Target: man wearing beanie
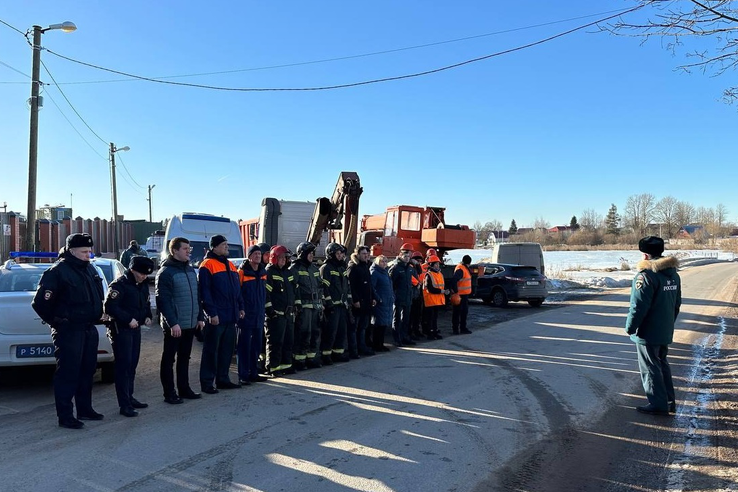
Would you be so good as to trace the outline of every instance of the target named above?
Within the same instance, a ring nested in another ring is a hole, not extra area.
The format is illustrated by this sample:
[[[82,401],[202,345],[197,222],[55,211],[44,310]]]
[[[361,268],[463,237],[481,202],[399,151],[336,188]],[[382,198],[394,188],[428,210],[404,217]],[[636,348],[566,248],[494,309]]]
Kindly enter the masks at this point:
[[[91,235],[75,233],[67,237],[65,247],[56,263],[44,272],[33,300],[32,307],[45,323],[51,326],[51,332],[57,366],[54,378],[54,392],[59,426],[72,429],[80,429],[84,427],[82,420],[103,420],[103,415],[92,409],[92,382],[96,370],[99,336],[95,324],[101,319],[103,312],[103,281],[89,261],[93,244]],[[73,416],[75,404],[78,417]]]
[[[472,281],[469,269],[472,260],[469,255],[464,255],[461,262],[456,267],[454,273],[451,291],[457,293],[460,298],[460,303],[453,306],[452,317],[452,330],[453,334],[469,334],[472,332],[467,328],[468,306],[468,300],[472,290]]]
[[[674,325],[680,309],[681,301],[681,281],[677,272],[678,260],[673,257],[661,257],[664,250],[664,240],[658,237],[650,236],[639,240],[639,249],[644,255],[644,259],[637,264],[638,273],[633,280],[630,299],[630,306],[625,326],[626,332],[636,344],[639,366],[643,387],[648,400],[648,405],[635,407],[637,411],[648,414],[668,416],[670,412],[676,412],[675,394],[671,371],[667,358],[669,344],[673,341]]]
[[[262,252],[258,245],[252,245],[247,251],[247,257],[243,262],[238,270],[240,282],[241,295],[244,301],[245,316],[238,322],[237,357],[239,381],[241,385],[248,385],[252,382],[259,382],[267,380],[258,374],[258,360],[264,336],[265,306],[266,300],[266,271],[262,263]]]
[[[142,256],[133,256],[130,261],[130,268],[121,276],[111,283],[104,304],[104,311],[111,319],[108,325],[108,334],[111,340],[115,357],[115,381],[116,393],[121,415],[128,417],[134,417],[138,415],[137,409],[145,408],[149,406],[133,397],[135,375],[140,355],[141,335],[140,325],[150,326],[153,318],[150,305],[147,276],[154,271],[154,262],[150,258]]]
[[[243,298],[241,294],[239,274],[235,267],[228,259],[228,241],[223,235],[213,235],[210,240],[208,251],[198,270],[199,289],[204,311],[208,321],[205,327],[200,372],[200,380],[202,391],[209,394],[217,393],[219,389],[229,389],[241,387],[231,381],[229,374],[231,359],[235,349],[236,331],[236,323],[245,315]]]

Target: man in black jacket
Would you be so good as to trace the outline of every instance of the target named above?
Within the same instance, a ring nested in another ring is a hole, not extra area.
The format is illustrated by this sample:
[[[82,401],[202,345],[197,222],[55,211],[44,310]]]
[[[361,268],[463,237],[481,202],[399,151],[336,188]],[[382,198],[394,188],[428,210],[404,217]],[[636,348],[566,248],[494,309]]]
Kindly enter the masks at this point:
[[[58,261],[44,272],[31,305],[45,323],[51,326],[51,332],[57,366],[54,378],[54,392],[59,426],[72,429],[80,429],[84,427],[82,420],[103,420],[103,415],[92,409],[92,382],[96,368],[99,337],[95,323],[100,321],[103,313],[103,289],[102,280],[97,271],[90,263],[93,241],[89,235],[76,233],[66,237],[66,246]],[[75,419],[72,398],[76,404],[77,414]]]
[[[147,277],[154,270],[154,262],[146,256],[134,256],[131,260],[129,269],[121,276],[111,283],[104,305],[105,313],[111,318],[108,327],[108,335],[111,340],[115,358],[115,385],[120,414],[130,418],[138,415],[137,409],[145,408],[149,406],[133,397],[135,374],[140,355],[141,333],[140,324],[151,325],[153,315],[150,307]]]
[[[204,328],[204,314],[200,304],[198,290],[197,275],[194,269],[189,263],[191,249],[188,239],[181,237],[171,239],[168,246],[170,254],[157,273],[155,286],[157,307],[160,314],[160,323],[164,333],[164,340],[160,371],[161,382],[163,387],[165,402],[172,404],[182,404],[184,399],[198,399],[202,396],[192,390],[189,383],[189,360],[195,331]],[[175,390],[173,367],[176,357],[177,386],[179,394]]]
[[[376,354],[370,347],[371,341],[367,342],[367,335],[371,320],[372,310],[376,303],[372,285],[369,258],[369,247],[359,245],[351,256],[351,261],[347,269],[352,300],[352,311],[354,322],[354,328],[349,336],[349,350],[351,357],[357,354],[367,356]]]
[[[390,267],[388,271],[391,279],[395,296],[395,303],[393,311],[393,321],[392,325],[394,342],[396,346],[401,347],[404,345],[417,345],[409,336],[410,316],[413,297],[413,279],[414,269],[410,262],[413,247],[410,243],[406,243],[401,246],[400,254]]]

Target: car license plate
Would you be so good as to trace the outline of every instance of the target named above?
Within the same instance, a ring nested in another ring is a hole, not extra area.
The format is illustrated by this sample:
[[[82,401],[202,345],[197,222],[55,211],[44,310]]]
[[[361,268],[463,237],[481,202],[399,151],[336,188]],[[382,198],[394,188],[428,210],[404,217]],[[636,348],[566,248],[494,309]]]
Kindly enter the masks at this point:
[[[35,344],[33,345],[20,345],[16,346],[16,357],[19,358],[54,357],[54,348],[53,344]]]
[[[526,285],[539,285],[539,282],[537,281],[528,281],[527,280]]]

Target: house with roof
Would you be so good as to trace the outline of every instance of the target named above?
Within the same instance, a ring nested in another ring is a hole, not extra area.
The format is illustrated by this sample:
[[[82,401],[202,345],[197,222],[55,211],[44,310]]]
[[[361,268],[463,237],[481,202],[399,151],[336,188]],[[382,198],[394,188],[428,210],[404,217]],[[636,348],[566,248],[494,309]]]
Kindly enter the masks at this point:
[[[682,239],[690,239],[697,240],[709,238],[710,234],[706,230],[703,225],[697,224],[690,224],[688,225],[683,225],[679,230],[676,235],[677,238]]]

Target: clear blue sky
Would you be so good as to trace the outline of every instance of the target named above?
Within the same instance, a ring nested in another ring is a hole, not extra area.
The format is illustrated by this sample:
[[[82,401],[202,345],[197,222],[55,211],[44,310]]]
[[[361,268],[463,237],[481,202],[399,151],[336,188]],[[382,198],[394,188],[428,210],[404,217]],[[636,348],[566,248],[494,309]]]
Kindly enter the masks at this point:
[[[360,213],[377,213],[394,204],[445,206],[450,223],[499,220],[506,228],[514,218],[519,227],[530,226],[539,217],[558,225],[590,208],[604,216],[612,202],[622,210],[629,195],[651,192],[658,198],[670,195],[698,206],[726,205],[732,222],[738,217],[735,162],[738,108],[720,102],[723,89],[735,79],[675,72],[676,65],[685,62],[683,50],[674,58],[657,40],[641,46],[639,40],[600,33],[590,28],[535,47],[423,77],[338,90],[295,92],[224,92],[136,81],[72,63],[44,51],[41,58],[78,112],[103,141],[88,131],[54,86],[45,87],[45,105],[40,114],[37,204],[69,204],[71,194],[75,215],[111,217],[107,141],[132,149],[119,155],[133,179],[118,165],[118,210],[129,219],[148,218],[146,186],[152,184],[155,221],[182,211],[198,211],[239,218],[256,217],[263,196],[309,201],[331,194],[340,170],[358,171],[364,188]],[[503,31],[514,31],[446,44],[337,61],[168,80],[232,87],[289,88],[342,84],[425,71],[540,40],[599,18],[569,19],[634,6],[632,0],[568,1],[531,0],[511,2],[472,1],[274,2],[115,2],[43,0],[34,2],[6,2],[0,9],[0,19],[21,30],[71,20],[79,27],[73,34],[51,31],[43,34],[43,47],[88,63],[150,77],[261,68],[372,53]],[[30,79],[0,63],[0,165],[3,186],[0,203],[26,214]],[[0,24],[0,61],[30,76],[32,51],[22,35]],[[54,104],[52,98],[91,146],[81,139]],[[52,82],[42,67],[41,81]]]

